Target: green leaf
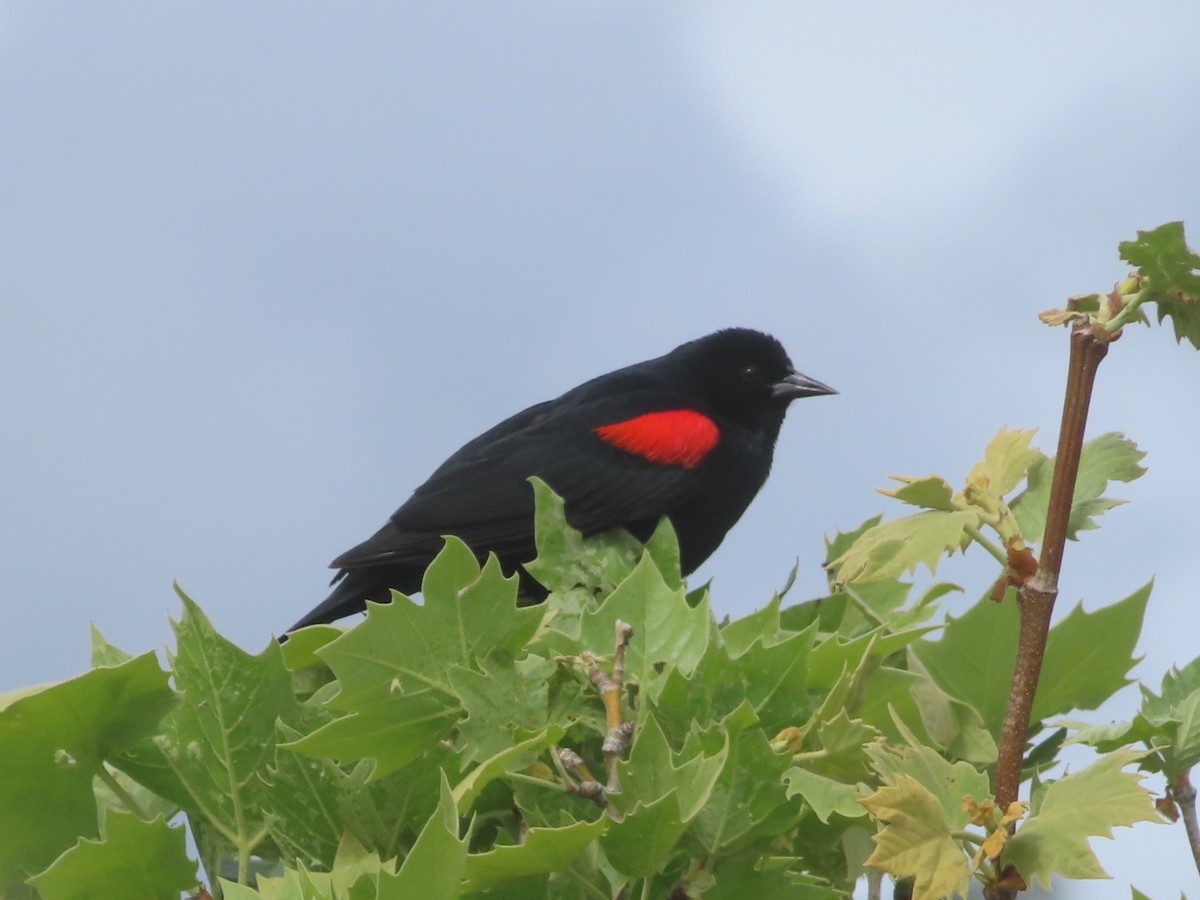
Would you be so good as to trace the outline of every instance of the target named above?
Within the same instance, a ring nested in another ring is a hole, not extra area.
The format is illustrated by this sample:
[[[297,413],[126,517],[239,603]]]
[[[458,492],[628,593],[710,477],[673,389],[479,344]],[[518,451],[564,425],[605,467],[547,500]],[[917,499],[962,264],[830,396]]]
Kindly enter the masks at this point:
[[[184,609],[181,619],[174,626],[178,646],[173,658],[173,678],[182,700],[165,720],[155,742],[171,769],[190,794],[189,811],[199,812],[233,847],[248,852],[266,835],[265,814],[261,807],[265,792],[261,776],[275,754],[275,719],[291,714],[295,707],[290,678],[279,646],[274,640],[257,656],[251,656],[218,634],[194,602],[179,590]]]
[[[1194,347],[1200,348],[1200,257],[1189,249],[1186,242],[1183,223],[1178,221],[1164,224],[1150,231],[1138,231],[1136,239],[1119,244],[1120,257],[1139,269],[1144,282],[1142,290],[1158,307],[1157,313],[1160,324],[1166,317],[1171,319],[1177,341],[1189,340]]]
[[[626,531],[618,529],[586,538],[567,522],[563,501],[541,479],[534,477],[530,479],[535,498],[535,539],[538,557],[525,565],[525,569],[550,591],[563,593],[582,588],[592,597],[604,597],[631,572],[642,555],[642,545]],[[666,540],[665,535],[659,535],[655,552],[664,556],[664,568],[670,569],[665,560],[669,553],[659,549]]]
[[[395,594],[389,604],[369,604],[366,621],[325,646],[317,653],[334,670],[342,689],[333,705],[341,709],[356,709],[360,704],[423,689],[434,689],[454,700],[448,671],[455,665],[474,667],[477,660],[500,648],[515,656],[536,630],[543,614],[537,607],[516,608],[517,578],[504,576],[493,556],[481,571],[468,547],[452,536],[427,570],[422,589],[424,604],[418,604],[402,594]]]
[[[409,694],[397,694],[355,704],[351,714],[336,719],[285,747],[289,749],[315,756],[330,756],[342,760],[372,759],[375,763],[373,777],[380,778],[405,766],[436,745],[461,718],[462,710],[444,693],[427,690]]]
[[[64,853],[45,871],[30,879],[44,900],[85,900],[97,897],[128,897],[173,899],[179,897],[180,892],[196,885],[196,863],[187,858],[184,829],[169,827],[162,815],[147,823],[131,814],[112,812],[106,818],[103,840],[82,840]]]
[[[585,611],[582,618],[580,646],[600,656],[609,657],[615,650],[615,622],[624,621],[635,629],[626,654],[625,670],[628,678],[644,684],[657,678],[662,665],[688,674],[694,669],[708,645],[712,616],[705,598],[696,608],[688,605],[682,588],[670,588],[657,566],[648,556],[644,556],[629,575],[621,582],[597,609]]]
[[[544,612],[538,608],[516,608],[517,578],[505,578],[493,556],[481,570],[471,551],[457,538],[448,538],[445,547],[426,572],[422,593],[425,602],[421,605],[398,593],[388,605],[369,604],[367,620],[317,651],[337,676],[341,691],[328,702],[331,708],[348,713],[292,745],[301,752],[350,759],[372,758],[377,761],[376,778],[403,766],[437,743],[463,715],[450,674],[458,667],[478,670],[478,659],[498,650],[513,654],[522,649],[537,628]]]
[[[1170,780],[1200,763],[1200,656],[1181,669],[1173,668],[1163,676],[1160,696],[1142,686],[1143,702],[1140,712],[1131,723],[1123,723],[1126,729],[1115,734],[1106,734],[1096,729],[1084,729],[1075,739],[1098,746],[1115,738],[1123,738],[1125,742],[1142,741],[1153,745],[1162,761],[1162,768]]]
[[[464,776],[457,755],[445,745],[438,745],[409,764],[383,777],[375,777],[371,763],[359,763],[353,770],[338,809],[347,827],[365,846],[386,861],[407,852],[439,802],[441,780],[444,776],[452,783],[460,782]]]
[[[886,785],[897,785],[907,778],[922,786],[941,806],[941,819],[955,829],[965,826],[969,818],[963,811],[963,799],[968,795],[981,799],[991,795],[989,778],[967,762],[961,761],[952,764],[933,749],[925,746],[910,746],[899,749],[879,745],[866,748],[874,769]]]
[[[1032,720],[1037,721],[1075,709],[1094,709],[1131,681],[1126,676],[1137,660],[1131,656],[1140,634],[1145,610],[1152,586],[1152,581],[1120,601],[1088,614],[1079,604],[1062,620],[1052,627],[1048,636],[1044,661],[1032,712]]]
[[[526,740],[506,748],[476,766],[454,789],[453,794],[459,811],[464,814],[472,807],[484,787],[493,780],[515,770],[527,768],[541,752],[562,738],[564,730],[555,724]]]
[[[531,828],[526,831],[521,844],[513,846],[497,846],[488,852],[467,856],[465,869],[466,881],[464,891],[487,891],[505,882],[533,875],[540,875],[563,870],[603,834],[609,821],[602,818],[592,822],[579,822],[560,828]]]
[[[744,703],[748,703],[760,719],[763,730],[774,733],[789,725],[802,724],[811,709],[812,701],[807,697],[808,661],[815,624],[802,633],[792,635],[768,647],[757,641],[735,657],[718,641],[711,642],[689,677],[672,668],[652,704],[655,716],[671,739],[682,740],[695,720],[704,727],[727,716]]]
[[[821,774],[847,781],[854,781],[865,777],[867,772],[867,758],[864,746],[881,739],[880,731],[858,719],[851,719],[844,708],[838,708],[837,713],[826,721],[816,721],[808,733],[815,735],[815,740],[806,739],[806,746],[812,744],[818,748],[800,756],[806,759],[806,764]]]
[[[812,649],[809,665],[809,682],[814,687],[831,688],[844,671],[858,669],[868,656],[881,660],[911,644],[933,631],[938,630],[938,626],[922,626],[892,633],[880,627],[846,642],[834,636],[823,640]]]
[[[794,631],[781,634],[780,613],[781,598],[776,594],[767,605],[741,618],[726,622],[720,626],[721,639],[731,657],[738,657],[757,642],[769,645],[775,644],[791,636]]]
[[[863,533],[845,553],[832,562],[838,582],[844,584],[897,576],[914,571],[922,562],[933,575],[942,556],[962,548],[969,539],[965,529],[978,526],[981,516],[975,509],[953,511],[931,510],[879,524]]]
[[[631,812],[636,804],[653,802],[673,792],[677,795],[681,820],[688,823],[709,801],[714,784],[725,766],[729,751],[727,742],[710,754],[709,748],[693,747],[690,753],[674,753],[653,714],[647,716],[639,729],[628,759],[618,763],[622,791],[611,796],[612,805],[623,811]]]
[[[91,782],[105,759],[147,737],[176,701],[152,652],[110,667],[97,668],[63,683],[23,691],[0,711],[0,754],[4,774],[0,776],[0,893],[43,868],[79,839],[98,835],[97,808]]]
[[[601,846],[609,863],[616,871],[629,878],[646,878],[658,873],[673,852],[687,827],[680,809],[677,793],[672,791],[652,802],[640,803],[618,823],[611,826],[601,840]]]
[[[1129,826],[1140,821],[1161,821],[1154,810],[1150,795],[1140,784],[1140,775],[1120,771],[1126,766],[1139,760],[1144,754],[1126,750],[1108,754],[1080,772],[1068,775],[1048,786],[1035,814],[1021,826],[1002,854],[1002,863],[1015,865],[1027,881],[1038,880],[1048,889],[1053,873],[1068,878],[1090,879],[1108,877],[1088,843],[1088,837],[1099,836],[1111,838],[1113,826]]]
[[[784,778],[788,786],[787,797],[799,796],[808,804],[818,818],[824,823],[828,823],[831,816],[836,813],[841,816],[851,818],[865,815],[866,811],[860,802],[861,797],[858,786],[840,782],[800,767],[793,767],[785,773]]]
[[[947,511],[953,511],[958,508],[952,503],[953,489],[941,476],[931,475],[921,478],[916,478],[905,476],[889,476],[894,480],[901,482],[903,487],[891,489],[880,489],[880,493],[897,499],[904,503],[927,509]]]
[[[1103,496],[1111,481],[1132,482],[1147,471],[1139,464],[1145,455],[1134,443],[1116,432],[1109,432],[1086,441],[1082,449],[1067,532],[1068,539],[1078,540],[1078,532],[1098,528],[1096,516],[1126,501]],[[1040,541],[1044,533],[1055,459],[1040,455],[1029,470],[1027,488],[1012,501],[1011,508],[1024,540],[1032,542]]]
[[[913,653],[943,691],[975,708],[992,735],[999,735],[1012,676],[1018,630],[1018,616],[1015,602],[1010,599],[998,604],[984,598],[958,618],[948,616],[940,641],[918,641],[910,647]]]
[[[797,867],[788,866],[777,857],[760,858],[756,855],[748,854],[721,865],[714,875],[716,883],[702,893],[704,900],[743,900],[756,897],[774,900],[846,900],[849,894],[831,887],[820,879],[794,871]]]
[[[537,656],[528,657],[518,663],[506,654],[494,654],[479,661],[479,671],[458,666],[449,671],[450,681],[468,717],[459,726],[459,740],[468,761],[485,759],[510,747],[514,743],[544,729],[548,723],[549,710],[549,682],[556,668],[554,663]]]
[[[1029,446],[1037,430],[1021,430],[1001,428],[985,449],[985,459],[975,464],[966,479],[968,486],[978,490],[985,490],[992,498],[1001,499],[1023,480],[1030,465],[1042,454]]]
[[[341,810],[349,795],[361,787],[332,760],[324,757],[315,758],[281,747],[268,771],[263,801],[271,837],[285,860],[298,859],[310,864],[331,865],[346,830]],[[277,726],[280,746],[299,739],[303,733],[280,721]]]
[[[458,897],[466,865],[468,848],[466,840],[458,837],[458,814],[454,798],[447,780],[442,776],[439,802],[395,876],[382,871],[379,876],[378,900],[410,900],[415,897],[440,898]]]
[[[698,749],[714,755],[727,740],[728,756],[709,798],[690,823],[686,834],[699,845],[707,856],[732,853],[760,838],[783,833],[792,827],[801,814],[800,804],[788,798],[782,780],[783,773],[791,767],[791,753],[774,753],[758,724],[748,703],[731,713],[720,725],[692,735],[683,749],[684,754],[696,753]]]
[[[897,877],[914,876],[912,900],[938,900],[955,895],[966,896],[970,869],[964,852],[952,838],[953,827],[937,797],[911,776],[899,775],[892,785],[881,788],[861,802],[884,826],[875,837],[876,848],[866,863]]]

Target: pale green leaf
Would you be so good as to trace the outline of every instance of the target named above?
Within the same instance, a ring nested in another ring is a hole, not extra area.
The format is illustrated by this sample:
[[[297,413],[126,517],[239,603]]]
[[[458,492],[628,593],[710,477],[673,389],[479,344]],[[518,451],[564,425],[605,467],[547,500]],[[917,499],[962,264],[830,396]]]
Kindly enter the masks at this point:
[[[921,478],[915,478],[907,476],[889,476],[894,480],[901,482],[902,487],[890,489],[880,489],[880,493],[897,499],[905,503],[927,509],[947,511],[953,511],[957,508],[952,501],[953,497],[953,489],[941,476],[931,475]]]
[[[708,647],[712,618],[706,599],[694,608],[687,603],[683,589],[669,587],[655,563],[644,555],[631,572],[613,591],[597,609],[584,611],[581,625],[580,646],[599,656],[610,658],[615,651],[615,627],[618,620],[633,627],[633,635],[626,652],[625,671],[630,680],[644,684],[656,679],[663,668],[676,669],[686,675],[693,670]]]
[[[865,815],[866,811],[860,802],[862,795],[858,786],[841,782],[800,767],[793,767],[784,774],[784,779],[788,786],[787,793],[788,797],[799,796],[804,800],[823,823],[828,823],[833,814],[849,818]]]
[[[378,900],[410,900],[415,897],[436,898],[452,898],[458,896],[465,871],[468,851],[467,840],[459,837],[458,816],[456,804],[448,782],[443,775],[440,790],[440,800],[399,869],[394,876],[384,872],[379,873]]]
[[[502,883],[529,876],[561,871],[603,834],[610,824],[607,819],[601,818],[591,822],[579,822],[560,828],[530,828],[524,833],[522,843],[514,846],[497,846],[487,852],[469,855],[466,860],[464,890],[486,891]]]
[[[1145,455],[1135,444],[1118,433],[1109,432],[1086,441],[1082,449],[1067,532],[1068,539],[1077,539],[1080,531],[1097,528],[1096,516],[1126,501],[1103,496],[1111,481],[1131,482],[1146,472],[1140,464]],[[1026,489],[1009,504],[1024,539],[1031,542],[1041,541],[1044,532],[1054,466],[1053,458],[1040,455],[1030,468]]]
[[[909,746],[898,749],[881,745],[866,748],[875,770],[885,784],[894,785],[907,778],[916,782],[940,803],[942,819],[953,828],[963,828],[969,819],[963,811],[962,801],[968,794],[978,799],[990,796],[991,790],[988,776],[963,760],[952,764],[933,749],[925,746]]]
[[[180,591],[184,611],[176,625],[177,649],[173,657],[173,678],[182,700],[165,720],[155,742],[169,766],[191,797],[187,810],[202,815],[232,846],[250,850],[266,835],[263,776],[275,752],[275,719],[293,714],[295,706],[290,677],[279,646],[274,640],[258,655],[253,657],[218,634],[198,606]]]
[[[1031,449],[1029,445],[1037,430],[1021,430],[1001,428],[985,449],[985,458],[973,467],[966,479],[967,485],[977,490],[982,490],[995,499],[1000,500],[1024,479],[1028,468],[1041,453],[1037,449]]]
[[[1024,823],[1008,843],[1002,856],[1002,863],[1015,865],[1027,882],[1038,881],[1048,888],[1053,874],[1067,878],[1090,879],[1108,877],[1089,845],[1088,838],[1098,836],[1111,838],[1114,826],[1130,826],[1139,821],[1161,821],[1154,810],[1150,794],[1140,783],[1140,775],[1121,771],[1126,766],[1139,760],[1145,754],[1126,750],[1110,753],[1083,770],[1066,776],[1048,786],[1034,815]]]
[[[95,838],[98,833],[97,806],[91,782],[104,760],[146,738],[176,701],[153,652],[114,665],[97,668],[62,683],[20,691],[0,712],[0,861],[0,894],[45,867],[79,838]]]
[[[106,818],[104,837],[99,840],[81,840],[63,854],[46,870],[30,880],[44,900],[87,900],[98,897],[131,897],[176,900],[181,892],[196,885],[197,864],[187,858],[184,829],[169,827],[162,815],[147,823],[133,815],[113,811]]]
[[[934,574],[941,557],[961,548],[968,539],[965,529],[978,526],[981,517],[977,511],[969,509],[953,511],[931,510],[880,524],[864,532],[846,552],[832,563],[839,584],[898,576],[915,570],[922,563]]]
[[[951,836],[952,827],[938,799],[923,785],[910,776],[900,774],[893,782],[860,801],[884,827],[875,837],[876,848],[866,863],[897,877],[914,876],[912,900],[937,900],[954,896],[966,896],[969,873],[968,859]]]

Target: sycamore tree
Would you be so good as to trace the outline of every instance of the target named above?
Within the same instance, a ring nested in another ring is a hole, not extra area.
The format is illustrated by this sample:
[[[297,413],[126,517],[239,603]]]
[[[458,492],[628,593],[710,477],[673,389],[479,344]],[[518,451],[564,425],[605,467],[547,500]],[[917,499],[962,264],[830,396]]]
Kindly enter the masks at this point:
[[[420,604],[400,594],[348,630],[317,625],[252,655],[225,640],[186,595],[165,670],[152,652],[131,656],[94,633],[92,669],[70,681],[0,694],[0,895],[55,900],[90,897],[365,898],[839,898],[864,879],[872,898],[890,875],[897,895],[927,900],[964,895],[973,878],[996,900],[1057,876],[1075,879],[1106,877],[1088,839],[1140,821],[1181,820],[1200,859],[1191,769],[1200,758],[1200,659],[1170,671],[1128,723],[1090,724],[1086,715],[1126,684],[1151,585],[1089,613],[1078,607],[1050,626],[1065,540],[1094,527],[1116,503],[1109,486],[1139,477],[1142,450],[1119,433],[1084,437],[1094,374],[1115,340],[1152,310],[1183,340],[1200,347],[1200,263],[1174,222],[1120,245],[1133,273],[1110,293],[1077,297],[1041,318],[1070,328],[1070,366],[1060,433],[1052,454],[1035,446],[1033,430],[1001,429],[960,487],[937,476],[901,477],[885,493],[910,511],[897,519],[876,518],[827,542],[828,595],[798,603],[782,594],[743,619],[717,621],[706,588],[690,591],[680,578],[677,542],[666,520],[643,547],[621,532],[585,539],[568,525],[559,498],[535,479],[538,558],[528,569],[550,592],[540,606],[521,605],[517,581],[452,537],[425,574]],[[961,550],[995,557],[995,579],[963,616],[946,619],[941,604],[953,584],[914,590],[913,573]],[[1065,772],[1059,756],[1069,743],[1094,748],[1094,763]],[[1154,798],[1142,782],[1146,772],[1162,774],[1166,794]]]

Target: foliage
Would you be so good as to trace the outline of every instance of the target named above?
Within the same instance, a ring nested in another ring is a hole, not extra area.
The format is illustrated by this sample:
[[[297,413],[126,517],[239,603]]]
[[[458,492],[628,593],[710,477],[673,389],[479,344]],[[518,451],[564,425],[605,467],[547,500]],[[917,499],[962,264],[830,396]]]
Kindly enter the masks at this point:
[[[1059,877],[1105,877],[1088,839],[1137,822],[1160,820],[1140,773],[1161,771],[1174,791],[1157,808],[1177,813],[1190,770],[1200,759],[1200,659],[1171,672],[1130,722],[1096,726],[1076,718],[1127,685],[1151,585],[1106,606],[1072,610],[1048,631],[1043,675],[1023,742],[1041,739],[1023,758],[1033,786],[1029,803],[995,804],[993,784],[1020,627],[1014,595],[1038,568],[1032,547],[1044,538],[1055,460],[1035,447],[1033,431],[1001,429],[957,491],[941,476],[905,477],[884,493],[917,511],[896,520],[873,519],[828,541],[829,595],[785,606],[779,596],[740,620],[717,622],[706,589],[686,591],[673,530],[665,520],[644,548],[623,532],[585,538],[568,525],[559,498],[535,480],[538,557],[528,568],[550,591],[544,604],[522,606],[517,581],[452,537],[425,575],[420,603],[398,594],[349,630],[317,625],[252,655],[228,642],[184,593],[168,670],[150,653],[133,658],[94,633],[92,669],[75,679],[0,696],[0,895],[21,897],[173,896],[190,889],[235,898],[361,898],[774,897],[845,898],[866,871],[910,879],[918,900],[963,895],[973,877],[997,892]],[[1075,301],[1058,320],[1122,326],[1148,301],[1173,321],[1177,336],[1196,342],[1196,263],[1178,230],[1166,225],[1121,247],[1141,271],[1106,301]],[[1109,487],[1142,475],[1142,451],[1121,435],[1105,434],[1083,444],[1066,533],[1077,539],[1118,503]],[[996,557],[997,581],[963,615],[941,621],[939,601],[956,586],[940,583],[916,593],[907,575],[975,545]],[[1095,762],[1064,774],[1057,754],[1067,742],[1094,748]]]

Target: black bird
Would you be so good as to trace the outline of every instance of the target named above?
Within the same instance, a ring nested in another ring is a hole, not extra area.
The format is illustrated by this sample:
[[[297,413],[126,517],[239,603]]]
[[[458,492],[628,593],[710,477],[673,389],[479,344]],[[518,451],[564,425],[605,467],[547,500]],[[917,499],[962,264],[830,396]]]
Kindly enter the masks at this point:
[[[587,535],[622,526],[644,541],[664,515],[670,518],[679,538],[683,573],[688,575],[713,553],[765,482],[787,406],[795,398],[836,393],[832,388],[797,372],[777,339],[753,330],[732,327],[684,344],[665,355],[599,376],[549,401],[532,406],[476,437],[447,459],[373,536],[334,559],[330,567],[339,569],[331,595],[289,629],[327,622],[364,609],[366,600],[388,601],[391,587],[408,594],[418,592],[423,572],[443,545],[442,535],[456,535],[482,557],[493,551],[509,573],[535,557],[533,490],[527,479],[536,474],[563,498],[569,523]]]

